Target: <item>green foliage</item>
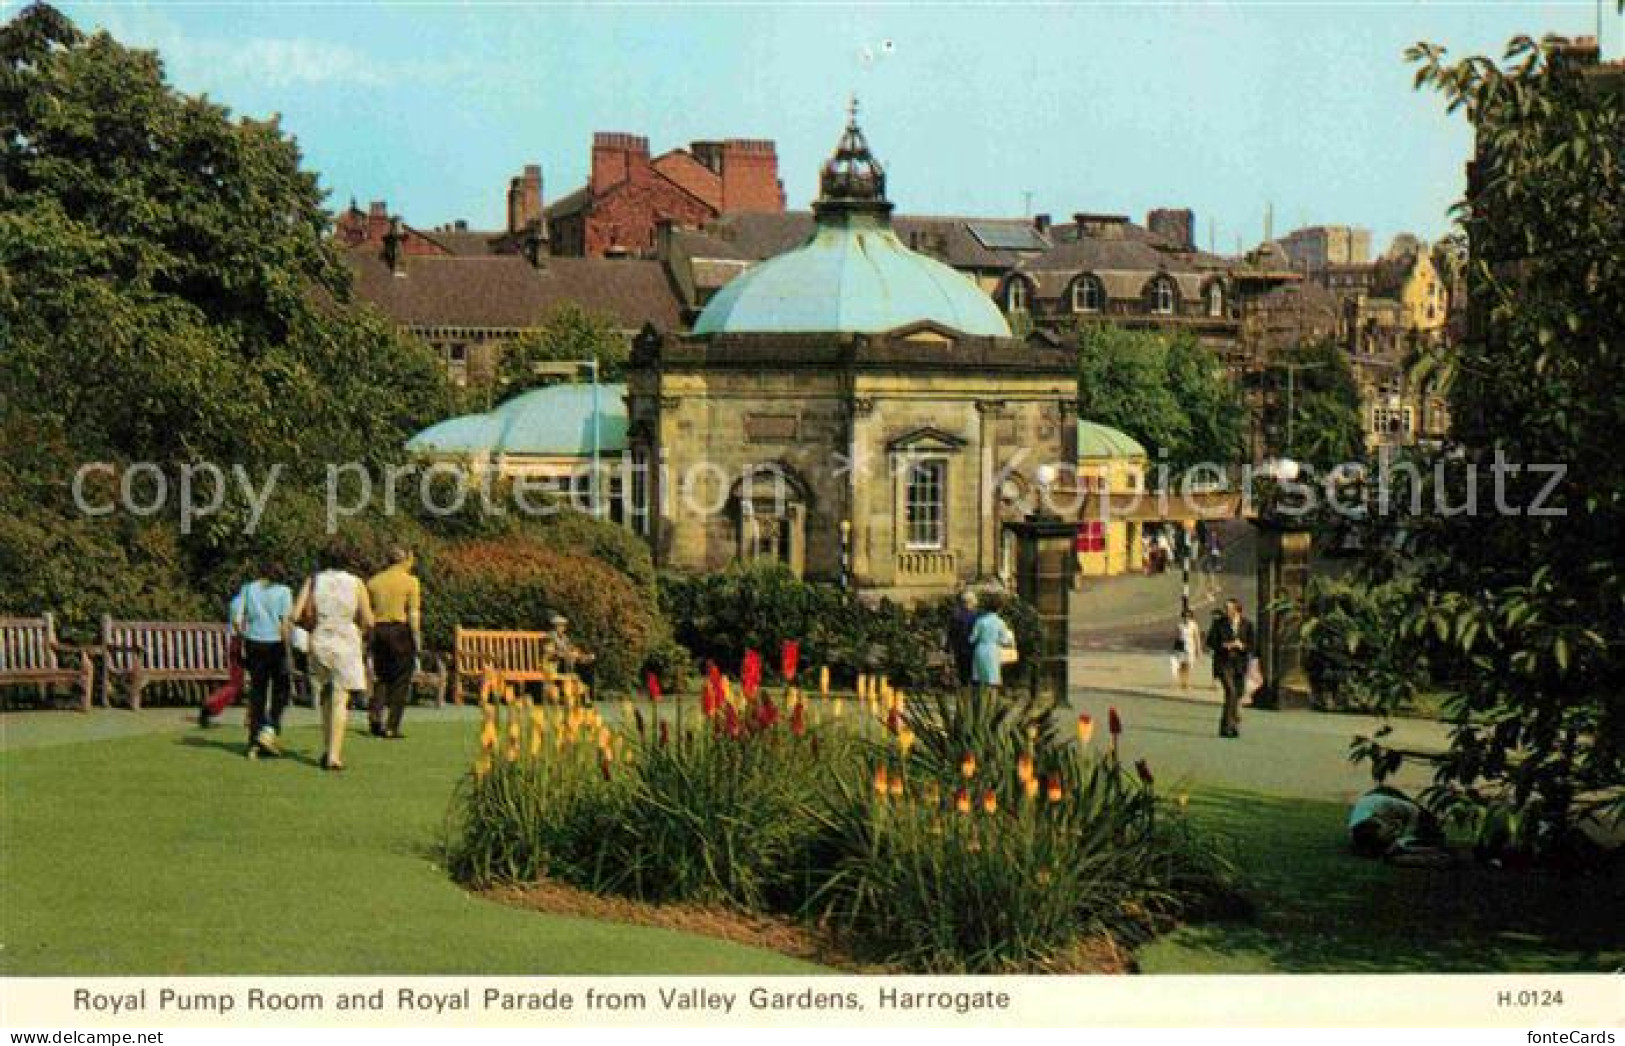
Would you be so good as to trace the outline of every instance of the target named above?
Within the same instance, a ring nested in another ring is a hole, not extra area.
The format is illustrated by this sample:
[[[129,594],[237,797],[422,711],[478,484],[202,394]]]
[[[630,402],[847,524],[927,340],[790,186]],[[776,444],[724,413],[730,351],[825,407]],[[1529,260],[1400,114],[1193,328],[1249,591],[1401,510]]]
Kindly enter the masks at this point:
[[[501,347],[498,364],[496,399],[505,400],[532,388],[561,381],[560,375],[536,373],[538,364],[599,360],[601,382],[622,381],[630,353],[630,345],[611,317],[594,312],[574,303],[563,303],[551,309],[540,320],[536,331],[512,340]]]
[[[824,881],[807,909],[840,928],[863,953],[912,971],[967,973],[1031,971],[1055,965],[1080,938],[1101,937],[1132,946],[1173,918],[1240,904],[1232,866],[1186,824],[1180,811],[1158,802],[1148,768],[1129,772],[1119,764],[1116,748],[1090,750],[1058,737],[1040,710],[1026,705],[997,705],[959,694],[910,702],[905,719],[917,738],[909,751],[893,745],[877,748],[870,759],[887,780],[903,777],[903,796],[880,796],[878,782],[863,777],[843,781],[823,852],[829,862],[816,876]]]
[[[1441,689],[1452,741],[1426,799],[1435,810],[1471,824],[1503,826],[1512,848],[1549,855],[1566,849],[1581,818],[1625,816],[1625,707],[1619,683],[1625,670],[1625,582],[1620,535],[1625,533],[1625,461],[1616,446],[1625,424],[1625,362],[1617,338],[1625,326],[1625,187],[1619,157],[1625,154],[1625,95],[1525,37],[1511,43],[1503,66],[1481,56],[1450,64],[1441,49],[1423,44],[1412,50],[1419,85],[1436,89],[1473,120],[1480,146],[1473,197],[1455,210],[1472,250],[1468,335],[1447,362],[1456,447],[1413,484],[1419,500],[1373,516],[1363,540],[1371,579],[1386,580],[1399,568],[1414,574],[1417,594],[1398,633],[1431,653],[1416,666],[1420,682]],[[1498,456],[1518,469],[1491,479]],[[1463,504],[1476,486],[1476,511],[1445,510]]]
[[[551,549],[534,540],[516,536],[499,541],[473,539],[426,551],[421,561],[426,594],[424,614],[425,641],[439,649],[450,649],[454,626],[544,630],[552,613],[560,612],[570,619],[572,632],[596,658],[597,683],[601,690],[636,687],[647,655],[663,634],[654,600],[622,573],[595,559]]]
[[[952,598],[906,608],[885,600],[872,604],[830,585],[802,581],[780,564],[754,564],[703,575],[664,575],[660,582],[661,606],[675,636],[696,658],[730,668],[739,666],[747,650],[777,652],[786,639],[801,642],[801,665],[829,668],[839,684],[849,684],[860,674],[880,674],[902,687],[942,685],[950,669],[944,650]],[[1016,634],[1019,650],[1037,650],[1039,628],[1036,610],[1012,596],[988,592],[981,605],[999,611]]]
[[[1117,428],[1140,441],[1152,455],[1164,454],[1170,466],[1178,471],[1204,461],[1225,464],[1238,460],[1244,452],[1245,412],[1239,395],[1216,356],[1188,334],[1168,336],[1157,333],[1132,331],[1108,325],[1088,324],[1079,329],[1080,370],[1079,379],[1080,415],[1086,419]]]
[[[1302,344],[1281,352],[1276,360],[1282,365],[1265,371],[1261,379],[1268,383],[1262,419],[1270,453],[1315,465],[1324,470],[1343,463],[1363,460],[1365,448],[1358,387],[1347,355],[1332,341]]]
[[[1304,624],[1301,635],[1303,661],[1317,707],[1340,711],[1366,712],[1400,710],[1414,700],[1419,659],[1425,655],[1417,644],[1406,642],[1400,628],[1417,596],[1413,580],[1401,577],[1378,585],[1317,576],[1310,581],[1304,608]]]

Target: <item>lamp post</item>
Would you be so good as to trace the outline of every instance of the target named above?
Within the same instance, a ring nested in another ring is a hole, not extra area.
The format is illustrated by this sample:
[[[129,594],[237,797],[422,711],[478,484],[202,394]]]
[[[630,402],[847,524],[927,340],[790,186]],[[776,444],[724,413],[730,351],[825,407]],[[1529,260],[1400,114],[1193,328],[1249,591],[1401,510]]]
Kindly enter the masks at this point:
[[[1059,472],[1047,463],[1034,471],[1039,493],[1038,503],[1023,521],[1006,524],[1017,539],[1018,564],[1016,573],[1017,595],[1035,608],[1041,628],[1038,649],[1023,654],[1023,661],[1031,665],[1034,690],[1048,689],[1057,703],[1066,699],[1069,628],[1069,601],[1076,561],[1073,551],[1077,523],[1062,518],[1054,511],[1050,496]]]
[[[1275,513],[1267,503],[1251,521],[1258,532],[1257,573],[1257,618],[1258,656],[1265,685],[1254,701],[1266,707],[1306,707],[1309,703],[1309,686],[1301,663],[1301,646],[1298,638],[1299,610],[1307,588],[1311,559],[1311,531],[1299,521]],[[1265,461],[1259,474],[1282,484],[1295,481],[1302,470],[1296,461],[1285,457]]]

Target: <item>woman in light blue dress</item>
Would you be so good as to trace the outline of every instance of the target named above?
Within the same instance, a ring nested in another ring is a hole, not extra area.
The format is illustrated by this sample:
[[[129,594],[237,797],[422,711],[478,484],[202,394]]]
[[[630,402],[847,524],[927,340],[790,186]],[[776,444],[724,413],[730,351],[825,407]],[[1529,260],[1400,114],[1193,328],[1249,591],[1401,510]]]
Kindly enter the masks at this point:
[[[979,690],[1002,686],[1002,665],[1001,650],[1014,647],[1014,636],[1012,630],[997,612],[990,609],[982,614],[973,625],[970,636],[970,644],[972,648],[972,681]]]

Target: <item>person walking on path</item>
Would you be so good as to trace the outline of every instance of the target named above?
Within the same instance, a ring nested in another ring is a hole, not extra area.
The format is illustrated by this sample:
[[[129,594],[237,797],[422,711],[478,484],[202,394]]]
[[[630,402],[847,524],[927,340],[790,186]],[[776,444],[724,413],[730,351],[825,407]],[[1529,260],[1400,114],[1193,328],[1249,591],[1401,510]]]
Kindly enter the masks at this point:
[[[243,660],[242,636],[238,623],[242,602],[243,593],[240,589],[229,602],[227,619],[228,631],[227,651],[228,667],[228,678],[226,682],[209,693],[199,708],[198,723],[200,728],[206,729],[231,705],[240,697],[245,685],[245,670]]]
[[[391,550],[389,566],[369,579],[366,586],[376,622],[370,641],[374,680],[369,710],[369,729],[374,737],[402,738],[401,726],[421,648],[421,582],[413,573],[414,557],[409,550],[398,547]]]
[[[970,642],[972,649],[972,680],[979,695],[985,695],[990,688],[1002,687],[1002,667],[1006,659],[1006,650],[1013,654],[1015,650],[1015,638],[1012,630],[996,611],[989,609],[977,617],[970,633]]]
[[[1176,675],[1181,689],[1188,690],[1192,665],[1202,654],[1203,640],[1201,630],[1191,610],[1187,608],[1182,611],[1177,627],[1175,650]]]
[[[320,766],[327,771],[343,770],[342,749],[350,696],[368,690],[363,649],[364,633],[372,628],[375,620],[365,583],[342,565],[345,561],[343,554],[330,552],[324,558],[327,566],[313,575],[302,587],[293,611],[294,622],[310,625],[309,665],[315,692],[321,707],[324,743]]]
[[[946,644],[953,663],[956,679],[960,687],[970,686],[973,682],[973,647],[971,636],[974,626],[983,613],[978,609],[976,593],[967,588],[960,595],[958,603],[951,615],[947,631]]]
[[[1207,644],[1212,654],[1214,675],[1224,692],[1219,731],[1220,737],[1233,738],[1239,736],[1240,709],[1248,663],[1254,652],[1256,639],[1254,625],[1245,617],[1239,599],[1226,599],[1224,616],[1215,621],[1207,637]]]
[[[240,589],[232,628],[243,640],[243,658],[249,678],[250,710],[247,754],[249,758],[280,754],[278,743],[283,713],[289,699],[291,687],[286,639],[293,598],[291,590],[284,584],[271,579],[281,572],[270,566]]]

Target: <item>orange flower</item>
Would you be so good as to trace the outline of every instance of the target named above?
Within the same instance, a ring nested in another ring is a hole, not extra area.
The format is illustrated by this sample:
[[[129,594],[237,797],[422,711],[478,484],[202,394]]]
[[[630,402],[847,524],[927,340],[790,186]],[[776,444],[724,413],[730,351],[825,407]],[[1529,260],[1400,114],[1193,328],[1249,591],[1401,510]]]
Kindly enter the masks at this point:
[[[889,782],[889,794],[891,798],[896,799],[901,798],[904,793],[904,778],[901,772],[892,776]]]
[[[1031,801],[1037,798],[1040,786],[1038,779],[1034,776],[1030,776],[1022,782],[1024,799]]]
[[[828,665],[821,667],[819,675],[819,690],[822,695],[828,696],[830,689],[830,674]]]
[[[998,808],[997,797],[994,791],[990,789],[984,792],[981,803],[983,811],[988,814],[992,814],[996,813]]]
[[[913,730],[905,724],[900,727],[897,734],[897,743],[902,756],[906,761],[916,740],[916,736]]]
[[[1017,767],[1017,779],[1024,784],[1034,778],[1034,762],[1031,753],[1024,753],[1018,758]]]
[[[1077,735],[1080,745],[1088,745],[1094,733],[1094,724],[1091,716],[1087,714],[1079,714],[1077,721]]]
[[[490,752],[495,748],[498,738],[498,731],[493,717],[488,717],[481,731],[480,738],[480,747],[483,752]]]
[[[967,780],[975,776],[977,768],[977,760],[973,753],[968,752],[963,755],[960,764],[960,773]]]
[[[477,780],[483,780],[489,773],[492,767],[492,761],[488,753],[482,753],[476,760],[473,767],[473,774]]]
[[[955,808],[958,813],[963,815],[971,813],[972,803],[968,791],[962,787],[956,791],[954,800],[955,804]]]
[[[1063,790],[1059,777],[1054,775],[1050,775],[1047,780],[1045,789],[1046,797],[1050,803],[1055,804],[1061,802],[1063,797]]]
[[[884,764],[876,766],[873,777],[873,789],[878,796],[885,797],[889,790],[889,774]]]

